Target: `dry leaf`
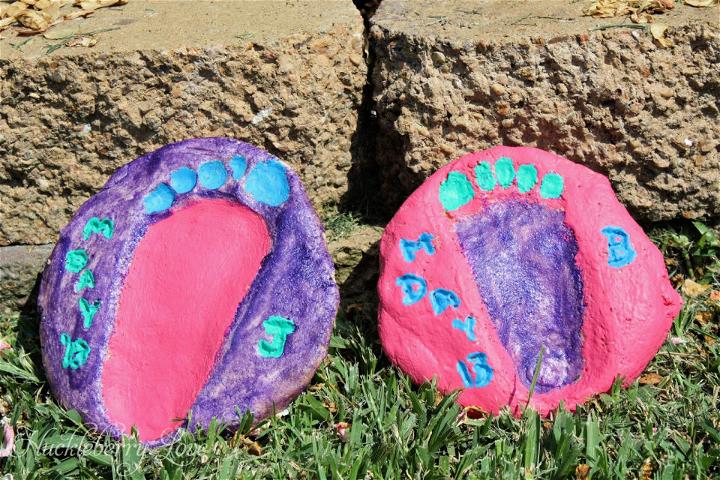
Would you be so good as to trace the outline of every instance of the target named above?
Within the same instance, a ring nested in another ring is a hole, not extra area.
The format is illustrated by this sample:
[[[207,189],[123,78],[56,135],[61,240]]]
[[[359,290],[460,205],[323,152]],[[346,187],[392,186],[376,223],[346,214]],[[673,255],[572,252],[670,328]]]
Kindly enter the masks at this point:
[[[34,31],[41,32],[45,31],[49,27],[51,19],[49,16],[45,15],[41,12],[33,10],[28,10],[21,13],[17,18],[18,22],[24,26]]]
[[[59,4],[50,0],[37,0],[35,4],[34,3],[34,8],[37,10],[44,10],[54,6],[59,9]]]
[[[654,470],[652,462],[648,457],[644,462],[640,470],[640,478],[643,480],[649,480],[653,477],[652,476]]]
[[[583,11],[583,15],[604,18],[628,15],[644,13],[664,13],[674,8],[674,0],[596,0],[594,3]]]
[[[715,302],[720,304],[720,291],[716,290],[712,290],[710,293],[709,297],[712,302]]]
[[[576,476],[576,480],[587,480],[589,477],[590,468],[589,465],[585,464],[578,464],[575,471]]]
[[[77,36],[68,41],[66,45],[68,47],[91,47],[97,44],[97,39],[89,36]]]
[[[240,438],[243,444],[250,454],[253,455],[258,456],[262,455],[262,447],[256,442],[242,435]]]
[[[76,5],[80,5],[83,10],[94,10],[100,8],[108,7],[118,5],[123,5],[127,3],[127,0],[81,0],[80,2],[76,1]]]
[[[708,285],[703,285],[696,282],[690,279],[686,279],[683,284],[682,288],[682,292],[689,297],[694,298],[699,296],[703,294],[712,287]]]
[[[2,10],[2,17],[9,17],[13,18],[19,16],[17,15],[28,8],[27,4],[18,1],[11,4]]]
[[[668,26],[664,24],[658,23],[653,23],[649,25],[649,30],[654,39],[663,47],[666,48],[672,46],[673,42],[665,36]]]
[[[95,12],[94,8],[93,10],[83,10],[75,11],[65,15],[64,18],[66,20],[70,20],[82,17],[86,17],[94,13]]]
[[[702,311],[696,313],[695,318],[700,324],[704,325],[708,323],[712,318],[713,316],[712,312],[708,311]]]
[[[684,0],[684,3],[691,6],[696,7],[708,7],[713,6],[716,2],[716,0]]]
[[[22,27],[15,30],[18,35],[32,35],[43,32],[60,21],[84,17],[89,15],[99,8],[126,4],[129,0],[19,0],[9,5],[0,1],[0,31],[17,23]],[[65,13],[60,10],[67,5],[83,5],[82,10]],[[92,46],[95,42],[86,39],[78,40],[78,46]]]
[[[1,30],[8,27],[16,22],[16,20],[14,17],[11,17],[0,20],[0,30]]]
[[[663,379],[659,374],[652,372],[647,374],[643,375],[639,378],[639,383],[643,385],[656,385],[660,383]]]

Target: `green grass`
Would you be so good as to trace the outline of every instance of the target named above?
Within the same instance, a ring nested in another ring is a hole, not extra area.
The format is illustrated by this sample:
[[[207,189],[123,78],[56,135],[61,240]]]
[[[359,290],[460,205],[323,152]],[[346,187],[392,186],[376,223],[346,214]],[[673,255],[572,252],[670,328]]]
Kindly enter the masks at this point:
[[[217,479],[252,478],[384,479],[481,478],[660,478],[664,479],[711,478],[720,476],[720,346],[718,318],[719,307],[704,296],[688,299],[666,342],[644,373],[654,373],[655,384],[634,383],[626,390],[617,385],[572,413],[560,410],[550,419],[541,419],[530,409],[518,420],[503,412],[500,416],[472,419],[454,403],[454,396],[442,397],[431,384],[416,387],[385,360],[379,345],[371,308],[352,308],[339,314],[329,354],[307,390],[286,411],[253,427],[251,418],[243,418],[243,427],[230,433],[215,425],[197,436],[187,434],[174,446],[147,451],[130,439],[122,443],[96,436],[83,425],[77,412],[64,410],[51,398],[40,367],[36,320],[31,314],[0,319],[0,331],[15,348],[0,358],[0,409],[4,410],[18,434],[15,454],[0,462],[0,471],[20,479],[108,478]],[[701,224],[652,229],[651,236],[668,256],[669,268],[678,286],[687,276],[720,290],[717,238]],[[344,228],[349,219],[336,220]]]
[[[337,208],[331,207],[327,207],[321,213],[321,219],[324,225],[326,233],[326,237],[328,241],[332,241],[349,236],[352,232],[354,228],[358,226],[360,220],[360,216],[352,212],[340,212]]]

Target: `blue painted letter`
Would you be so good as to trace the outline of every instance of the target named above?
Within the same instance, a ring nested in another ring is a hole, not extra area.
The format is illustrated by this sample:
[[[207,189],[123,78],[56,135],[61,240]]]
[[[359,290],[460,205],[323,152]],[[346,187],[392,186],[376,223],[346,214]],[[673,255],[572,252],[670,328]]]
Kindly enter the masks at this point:
[[[476,323],[476,321],[472,316],[468,316],[465,321],[458,319],[454,319],[452,323],[452,327],[459,330],[463,331],[466,335],[468,340],[472,342],[476,341],[476,336],[474,332]]]
[[[396,278],[396,283],[401,289],[403,293],[403,304],[407,306],[415,304],[424,297],[427,291],[427,283],[425,279],[412,274],[406,274]]]
[[[600,231],[606,236],[608,243],[608,264],[615,268],[620,268],[631,264],[635,259],[637,255],[630,241],[630,237],[626,231],[620,227],[611,226],[607,226]]]
[[[440,288],[433,290],[430,294],[430,299],[434,314],[438,315],[445,311],[449,307],[456,308],[460,306],[461,302],[456,293],[450,290]]]
[[[402,239],[400,241],[400,246],[403,257],[406,262],[412,262],[415,260],[417,252],[422,249],[424,249],[428,255],[432,255],[436,252],[432,241],[434,236],[425,232],[420,235],[417,241]]]

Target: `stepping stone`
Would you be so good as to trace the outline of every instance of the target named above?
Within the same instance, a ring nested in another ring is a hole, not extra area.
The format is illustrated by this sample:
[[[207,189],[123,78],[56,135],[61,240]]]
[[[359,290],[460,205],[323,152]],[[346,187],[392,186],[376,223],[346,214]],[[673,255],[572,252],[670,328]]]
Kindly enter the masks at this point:
[[[651,36],[621,28],[605,28],[613,21],[582,15],[592,1],[544,0],[509,3],[505,0],[468,1],[384,0],[370,20],[374,113],[380,126],[374,139],[378,146],[375,158],[382,184],[372,201],[396,208],[411,192],[442,165],[468,151],[468,144],[479,150],[496,145],[536,145],[608,174],[621,201],[645,222],[683,218],[720,218],[720,129],[718,125],[717,51],[720,47],[720,25],[717,8],[695,8],[676,0],[674,10],[658,18],[668,27],[667,36],[676,46],[704,46],[700,48],[660,48]]]
[[[170,442],[181,428],[207,427],[212,418],[232,426],[239,421],[238,413],[251,412],[257,420],[285,407],[307,384],[326,352],[339,299],[332,262],[324,243],[322,228],[297,175],[272,155],[249,144],[223,138],[189,140],[167,146],[137,159],[116,172],[101,191],[87,201],[63,230],[44,272],[39,297],[43,361],[52,390],[63,405],[80,411],[86,422],[117,437],[136,428],[141,441],[152,446]]]
[[[363,18],[351,0],[279,1],[275,0],[181,1],[132,0],[119,7],[98,9],[89,17],[61,23],[45,36],[18,37],[12,28],[0,34],[0,73],[2,93],[0,128],[0,235],[0,246],[52,243],[76,210],[106,182],[110,174],[131,160],[181,138],[229,136],[260,145],[279,156],[299,174],[314,205],[336,204],[349,193],[348,179],[368,71],[364,55]],[[92,48],[67,46],[63,36],[73,32],[95,32],[92,38],[98,42]]]
[[[517,415],[525,407],[537,371],[530,405],[545,415],[561,403],[572,409],[595,394],[609,390],[617,376],[623,376],[626,384],[636,378],[658,350],[681,307],[681,299],[669,282],[662,255],[617,199],[606,177],[561,157],[535,148],[498,147],[464,156],[437,171],[410,196],[387,227],[381,242],[380,310],[379,329],[382,343],[389,358],[418,383],[437,377],[439,388],[445,393],[462,388],[459,403],[495,413],[507,405]]]

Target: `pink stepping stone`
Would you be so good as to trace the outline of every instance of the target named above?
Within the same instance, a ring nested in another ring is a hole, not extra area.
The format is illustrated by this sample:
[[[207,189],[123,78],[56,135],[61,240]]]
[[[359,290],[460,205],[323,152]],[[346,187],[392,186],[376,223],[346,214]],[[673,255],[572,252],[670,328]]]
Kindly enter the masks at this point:
[[[617,199],[606,177],[554,154],[532,148],[498,147],[464,156],[440,169],[412,194],[389,223],[381,243],[381,258],[379,332],[387,356],[418,383],[436,378],[443,393],[462,388],[459,403],[495,413],[507,405],[517,415],[526,404],[534,378],[537,373],[530,405],[544,415],[563,402],[571,409],[596,394],[608,390],[619,375],[627,385],[639,375],[658,350],[681,307],[681,299],[670,284],[662,255]]]

